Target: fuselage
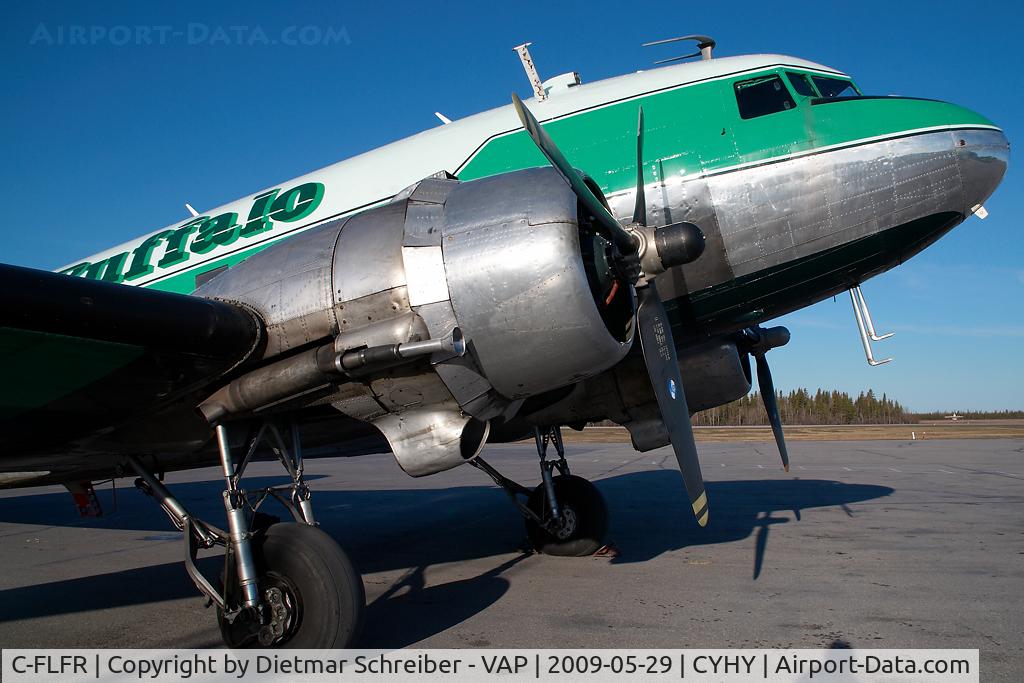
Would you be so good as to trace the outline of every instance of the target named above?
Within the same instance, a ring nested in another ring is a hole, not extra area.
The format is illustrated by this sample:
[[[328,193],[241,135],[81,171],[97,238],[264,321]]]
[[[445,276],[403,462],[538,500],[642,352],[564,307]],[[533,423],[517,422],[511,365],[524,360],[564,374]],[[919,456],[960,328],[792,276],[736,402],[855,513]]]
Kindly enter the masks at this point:
[[[598,182],[617,218],[626,224],[632,212],[636,174],[634,158],[637,110],[642,105],[646,118],[644,172],[649,219],[653,225],[685,220],[697,224],[707,236],[707,251],[698,261],[660,276],[658,286],[684,336],[727,332],[814,303],[904,261],[972,214],[998,185],[1008,164],[1008,144],[1001,130],[984,117],[956,105],[929,100],[862,96],[845,74],[818,64],[781,55],[756,55],[686,63],[563,89],[527,103],[571,162]],[[441,170],[469,180],[545,164],[508,105],[438,127],[232,202],[62,268],[68,274],[184,293],[274,243],[328,220],[387,202],[412,183]]]
[[[691,406],[721,405],[750,390],[750,375],[741,368],[733,332],[840,292],[911,257],[977,210],[1000,182],[1008,164],[1008,142],[992,121],[954,104],[908,98],[863,96],[843,73],[793,57],[764,55],[722,58],[667,67],[554,91],[527,104],[571,162],[598,184],[615,216],[625,225],[633,214],[636,186],[637,111],[644,108],[643,174],[649,226],[689,221],[702,229],[707,245],[699,259],[657,277],[680,350],[722,349],[732,364],[731,380],[688,373],[707,395],[686,386]],[[591,290],[574,299],[553,282],[580,259],[576,200],[538,223],[572,224],[571,253],[558,255],[550,245],[524,259],[514,248],[525,241],[504,237],[502,217],[560,204],[551,199],[568,188],[540,182],[552,169],[508,173],[547,165],[509,105],[445,125],[236,200],[60,269],[74,276],[254,305],[276,341],[263,350],[287,363],[305,357],[299,350],[330,341],[348,350],[370,342],[340,338],[402,310],[446,335],[448,317],[426,315],[425,306],[448,305],[481,359],[478,377],[513,381],[511,392],[449,378],[462,396],[431,373],[422,373],[449,403],[480,421],[515,412],[511,399],[526,401],[502,435],[492,430],[491,439],[517,438],[531,424],[576,424],[609,417],[611,408],[593,399],[602,387],[620,398],[633,439],[656,422],[642,408],[654,400],[637,353],[589,364],[583,371],[563,367],[597,349],[591,331],[609,331],[608,325],[562,325],[583,340],[575,351],[556,341],[551,320],[562,322],[593,304]],[[189,394],[140,427],[76,436],[73,444],[55,431],[51,444],[23,444],[26,460],[7,459],[10,469],[53,471],[49,479],[110,477],[123,452],[160,452],[164,469],[192,466],[211,457],[207,423],[195,424],[198,397]],[[50,420],[55,408],[89,415],[97,395],[120,397],[96,379],[125,377],[146,348],[120,346],[101,362],[77,363],[52,394],[27,394],[12,382],[9,402],[18,413]],[[313,444],[366,444],[366,450],[380,450],[382,439],[359,408],[377,409],[358,392],[371,389],[354,381],[330,405],[303,406],[303,430]],[[475,243],[466,227],[464,242],[407,243],[418,217],[455,228],[494,218],[494,238]],[[406,210],[425,186],[452,189],[451,181],[422,179],[443,172],[458,176],[461,196],[475,198],[462,213],[445,202],[440,215]],[[391,301],[388,292],[408,290],[411,274],[449,284],[444,296]],[[407,268],[405,251],[408,246],[439,251],[430,268]],[[369,307],[358,320],[333,313],[381,295],[384,315]],[[513,326],[489,312],[504,305],[538,317]],[[401,413],[418,384],[380,393]],[[573,375],[536,391],[524,389],[523,366],[549,385],[562,371]],[[57,342],[78,348],[70,337],[35,347],[46,366]],[[506,332],[527,335],[527,341],[504,344]],[[484,327],[500,342],[487,354]],[[509,348],[523,356],[519,366],[509,366]],[[549,351],[540,365],[534,337]],[[309,291],[290,286],[315,279]],[[308,314],[323,324],[310,328]],[[475,268],[483,259],[494,268]]]

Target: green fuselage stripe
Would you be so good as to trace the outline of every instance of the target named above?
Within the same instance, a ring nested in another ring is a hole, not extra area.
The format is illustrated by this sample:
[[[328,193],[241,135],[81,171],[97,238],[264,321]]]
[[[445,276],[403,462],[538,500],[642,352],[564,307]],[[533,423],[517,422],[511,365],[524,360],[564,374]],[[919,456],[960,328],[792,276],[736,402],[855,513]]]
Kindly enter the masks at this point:
[[[543,126],[574,166],[589,173],[607,195],[631,189],[635,184],[635,140],[638,107],[643,106],[645,121],[644,144],[647,183],[674,177],[713,173],[724,169],[874,138],[904,134],[908,131],[946,127],[994,126],[990,120],[957,105],[929,100],[894,98],[852,99],[814,106],[811,99],[792,93],[796,107],[751,119],[740,118],[733,88],[735,82],[795,69],[778,68],[659,92],[551,121]],[[460,179],[468,180],[547,163],[523,130],[497,136],[488,141],[459,173]]]

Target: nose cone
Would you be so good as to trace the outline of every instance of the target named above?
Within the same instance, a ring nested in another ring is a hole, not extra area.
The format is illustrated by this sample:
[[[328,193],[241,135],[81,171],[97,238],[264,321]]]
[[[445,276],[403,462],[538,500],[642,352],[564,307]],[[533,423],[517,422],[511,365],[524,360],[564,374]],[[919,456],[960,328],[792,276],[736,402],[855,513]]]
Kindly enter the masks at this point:
[[[998,129],[982,129],[978,130],[957,130],[953,132],[954,147],[957,151],[963,187],[965,215],[970,215],[993,193],[1005,175],[1009,160],[1009,143],[1003,132]]]
[[[832,113],[833,119],[843,125],[860,125],[875,126],[882,122],[891,129],[917,134],[918,144],[912,144],[904,159],[912,164],[903,170],[929,185],[918,190],[942,195],[948,201],[941,209],[955,209],[967,217],[994,192],[1006,172],[1009,156],[1009,144],[1003,132],[992,121],[978,113],[958,104],[936,100],[901,97],[869,98],[823,100],[817,109],[824,113]],[[958,174],[959,178],[951,179],[959,191],[935,183],[948,172]],[[946,171],[917,164],[926,157],[913,157],[909,155],[925,155]],[[949,164],[950,152],[956,159],[956,165]],[[834,109],[838,106],[848,110]]]

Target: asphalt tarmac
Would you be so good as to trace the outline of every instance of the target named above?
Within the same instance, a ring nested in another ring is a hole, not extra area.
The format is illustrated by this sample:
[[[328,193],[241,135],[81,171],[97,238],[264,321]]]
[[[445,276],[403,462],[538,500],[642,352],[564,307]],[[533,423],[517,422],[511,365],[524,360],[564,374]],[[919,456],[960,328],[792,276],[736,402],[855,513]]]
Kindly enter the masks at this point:
[[[411,480],[388,456],[312,459],[306,462],[319,521],[348,551],[364,576],[368,605],[363,647],[826,647],[980,648],[983,680],[1020,680],[1024,659],[1024,439],[791,443],[792,472],[783,472],[773,445],[766,443],[705,443],[700,447],[711,511],[709,527],[701,530],[693,520],[669,449],[640,454],[623,444],[570,444],[572,472],[596,481],[611,510],[612,557],[560,558],[529,554],[520,515],[483,473],[465,466],[427,478]],[[100,495],[108,515],[98,519],[79,519],[65,490],[52,488],[0,492],[0,647],[217,647],[220,642],[213,611],[206,609],[182,568],[182,542],[160,510],[126,481],[119,481],[115,511],[109,486]],[[186,506],[222,526],[221,485],[214,468],[168,475],[169,484]],[[532,445],[487,446],[483,456],[506,475],[533,486],[540,478]],[[250,486],[279,481],[278,466],[260,462],[250,469]],[[215,576],[220,564],[213,558],[203,566]]]

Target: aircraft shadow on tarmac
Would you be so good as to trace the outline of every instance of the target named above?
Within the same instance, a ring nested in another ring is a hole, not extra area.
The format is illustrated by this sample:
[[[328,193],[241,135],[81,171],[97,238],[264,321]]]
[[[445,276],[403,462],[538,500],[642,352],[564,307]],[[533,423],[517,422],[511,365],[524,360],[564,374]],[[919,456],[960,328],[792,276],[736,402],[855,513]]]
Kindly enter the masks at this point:
[[[317,490],[314,482],[314,503],[320,525],[344,546],[363,574],[405,569],[404,575],[369,605],[364,646],[394,647],[408,645],[452,627],[497,602],[508,589],[510,581],[501,574],[528,555],[522,520],[495,486],[369,491]],[[839,506],[852,516],[848,505],[891,495],[893,489],[882,486],[807,479],[722,481],[706,483],[712,514],[708,528],[699,529],[690,513],[678,471],[654,470],[612,476],[595,482],[606,499],[611,517],[611,538],[618,552],[612,563],[642,562],[680,548],[739,541],[755,534],[754,581],[761,572],[771,526],[799,522],[804,510]],[[152,566],[0,591],[0,622],[179,599],[198,595],[178,561]],[[66,492],[0,498],[0,522],[102,529],[140,530],[139,543],[164,542],[177,537],[163,513],[139,492],[119,490],[117,510],[102,518],[77,519]],[[186,506],[216,524],[221,524],[220,480],[176,484],[172,488]],[[428,566],[495,556],[495,565],[479,576],[427,587],[424,572]],[[201,564],[208,576],[216,577],[220,570],[219,557],[210,557]],[[246,483],[251,488],[281,483],[280,478],[252,477]],[[112,509],[109,489],[99,494],[105,510]]]

